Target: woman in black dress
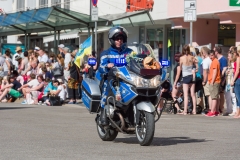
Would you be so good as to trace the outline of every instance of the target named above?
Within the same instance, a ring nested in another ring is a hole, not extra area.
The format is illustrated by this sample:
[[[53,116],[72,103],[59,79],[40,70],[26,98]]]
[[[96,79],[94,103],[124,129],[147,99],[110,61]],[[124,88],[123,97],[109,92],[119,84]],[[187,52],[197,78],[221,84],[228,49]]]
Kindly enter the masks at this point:
[[[78,96],[78,92],[79,78],[80,74],[79,76],[78,70],[79,70],[77,66],[74,62],[75,57],[76,53],[75,51],[71,54],[72,60],[69,64],[69,68],[68,68],[70,72],[70,77],[68,79],[68,85],[67,83],[68,87],[67,86],[68,90],[68,97],[70,98],[70,102],[69,100],[68,104],[75,104],[76,102],[76,100]]]

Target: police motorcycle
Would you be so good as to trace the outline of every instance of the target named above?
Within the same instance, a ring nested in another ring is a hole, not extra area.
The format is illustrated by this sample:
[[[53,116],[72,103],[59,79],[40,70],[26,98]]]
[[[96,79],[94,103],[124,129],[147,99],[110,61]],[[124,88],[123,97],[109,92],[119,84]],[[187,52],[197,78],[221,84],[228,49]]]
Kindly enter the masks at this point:
[[[159,68],[160,66],[158,62],[156,63],[152,48],[147,44],[139,45],[138,52],[135,56],[116,59],[115,66],[110,70],[108,74],[112,74],[112,78],[108,82],[110,86],[110,91],[107,100],[105,108],[108,120],[109,120],[109,125],[105,126],[101,125],[100,116],[100,103],[102,91],[101,90],[104,78],[107,75],[101,75],[97,72],[95,76],[90,75],[82,81],[82,101],[90,113],[97,113],[96,117],[97,131],[100,138],[104,141],[113,141],[117,136],[119,132],[126,134],[135,134],[141,146],[146,146],[150,145],[153,139],[155,130],[155,122],[158,121],[161,116],[162,112],[157,112],[157,107],[159,103],[160,81]],[[95,66],[94,59],[90,59],[88,62],[90,66]]]

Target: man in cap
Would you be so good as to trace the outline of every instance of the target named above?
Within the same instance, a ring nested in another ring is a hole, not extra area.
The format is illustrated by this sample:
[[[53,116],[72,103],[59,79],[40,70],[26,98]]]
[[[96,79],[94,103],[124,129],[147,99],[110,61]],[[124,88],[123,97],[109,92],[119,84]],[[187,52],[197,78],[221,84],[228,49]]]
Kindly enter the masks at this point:
[[[41,49],[39,47],[35,46],[34,51],[35,52],[37,52]]]
[[[69,52],[69,48],[68,47],[64,47],[62,50],[65,56],[64,63],[64,77],[67,82],[68,80],[69,75],[70,77],[70,73],[68,69],[69,63],[70,63],[72,58],[71,59],[71,54]]]
[[[23,55],[22,48],[19,46],[17,46],[16,49],[16,53],[14,55],[12,61],[13,59],[13,65],[16,67],[14,68],[15,70],[18,69],[18,61],[15,60],[16,56],[20,56],[23,57]]]
[[[15,61],[17,61],[19,66],[18,71],[19,74],[21,74],[21,72],[22,72],[24,68],[23,69],[21,65],[22,57],[18,55],[15,56]]]

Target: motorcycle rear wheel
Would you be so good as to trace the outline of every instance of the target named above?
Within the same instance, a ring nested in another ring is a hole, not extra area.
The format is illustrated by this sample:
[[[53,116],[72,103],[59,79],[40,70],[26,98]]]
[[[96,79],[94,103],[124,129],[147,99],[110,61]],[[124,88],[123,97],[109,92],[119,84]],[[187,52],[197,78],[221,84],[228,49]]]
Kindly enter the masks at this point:
[[[105,128],[99,125],[100,117],[98,117],[97,120],[97,131],[100,138],[104,141],[112,141],[117,137],[118,133],[119,132],[114,129],[109,128],[107,129],[103,129]]]
[[[148,146],[150,145],[152,141],[154,136],[155,128],[154,114],[145,111],[141,111],[140,114],[139,126],[138,124],[136,127],[136,136],[141,146]]]

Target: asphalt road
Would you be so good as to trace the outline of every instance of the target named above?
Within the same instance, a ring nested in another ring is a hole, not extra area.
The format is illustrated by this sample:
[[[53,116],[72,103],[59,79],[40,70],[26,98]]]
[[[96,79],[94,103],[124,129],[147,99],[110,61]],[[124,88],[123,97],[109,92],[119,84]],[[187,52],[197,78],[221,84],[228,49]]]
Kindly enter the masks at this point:
[[[125,159],[146,159],[181,160],[190,159],[188,160],[225,159],[232,160],[240,159],[240,120],[220,116],[213,118],[205,117],[201,115],[194,116],[170,115],[164,114],[161,119],[156,125],[155,136],[151,146],[145,147],[140,146],[135,136],[119,134],[117,138],[111,142],[104,142],[99,138],[96,130],[96,126],[94,121],[95,115],[89,114],[84,107],[77,105],[56,107],[23,105],[14,103],[12,104],[0,103],[0,159],[22,159],[26,160],[45,159],[96,159],[100,160]]]

